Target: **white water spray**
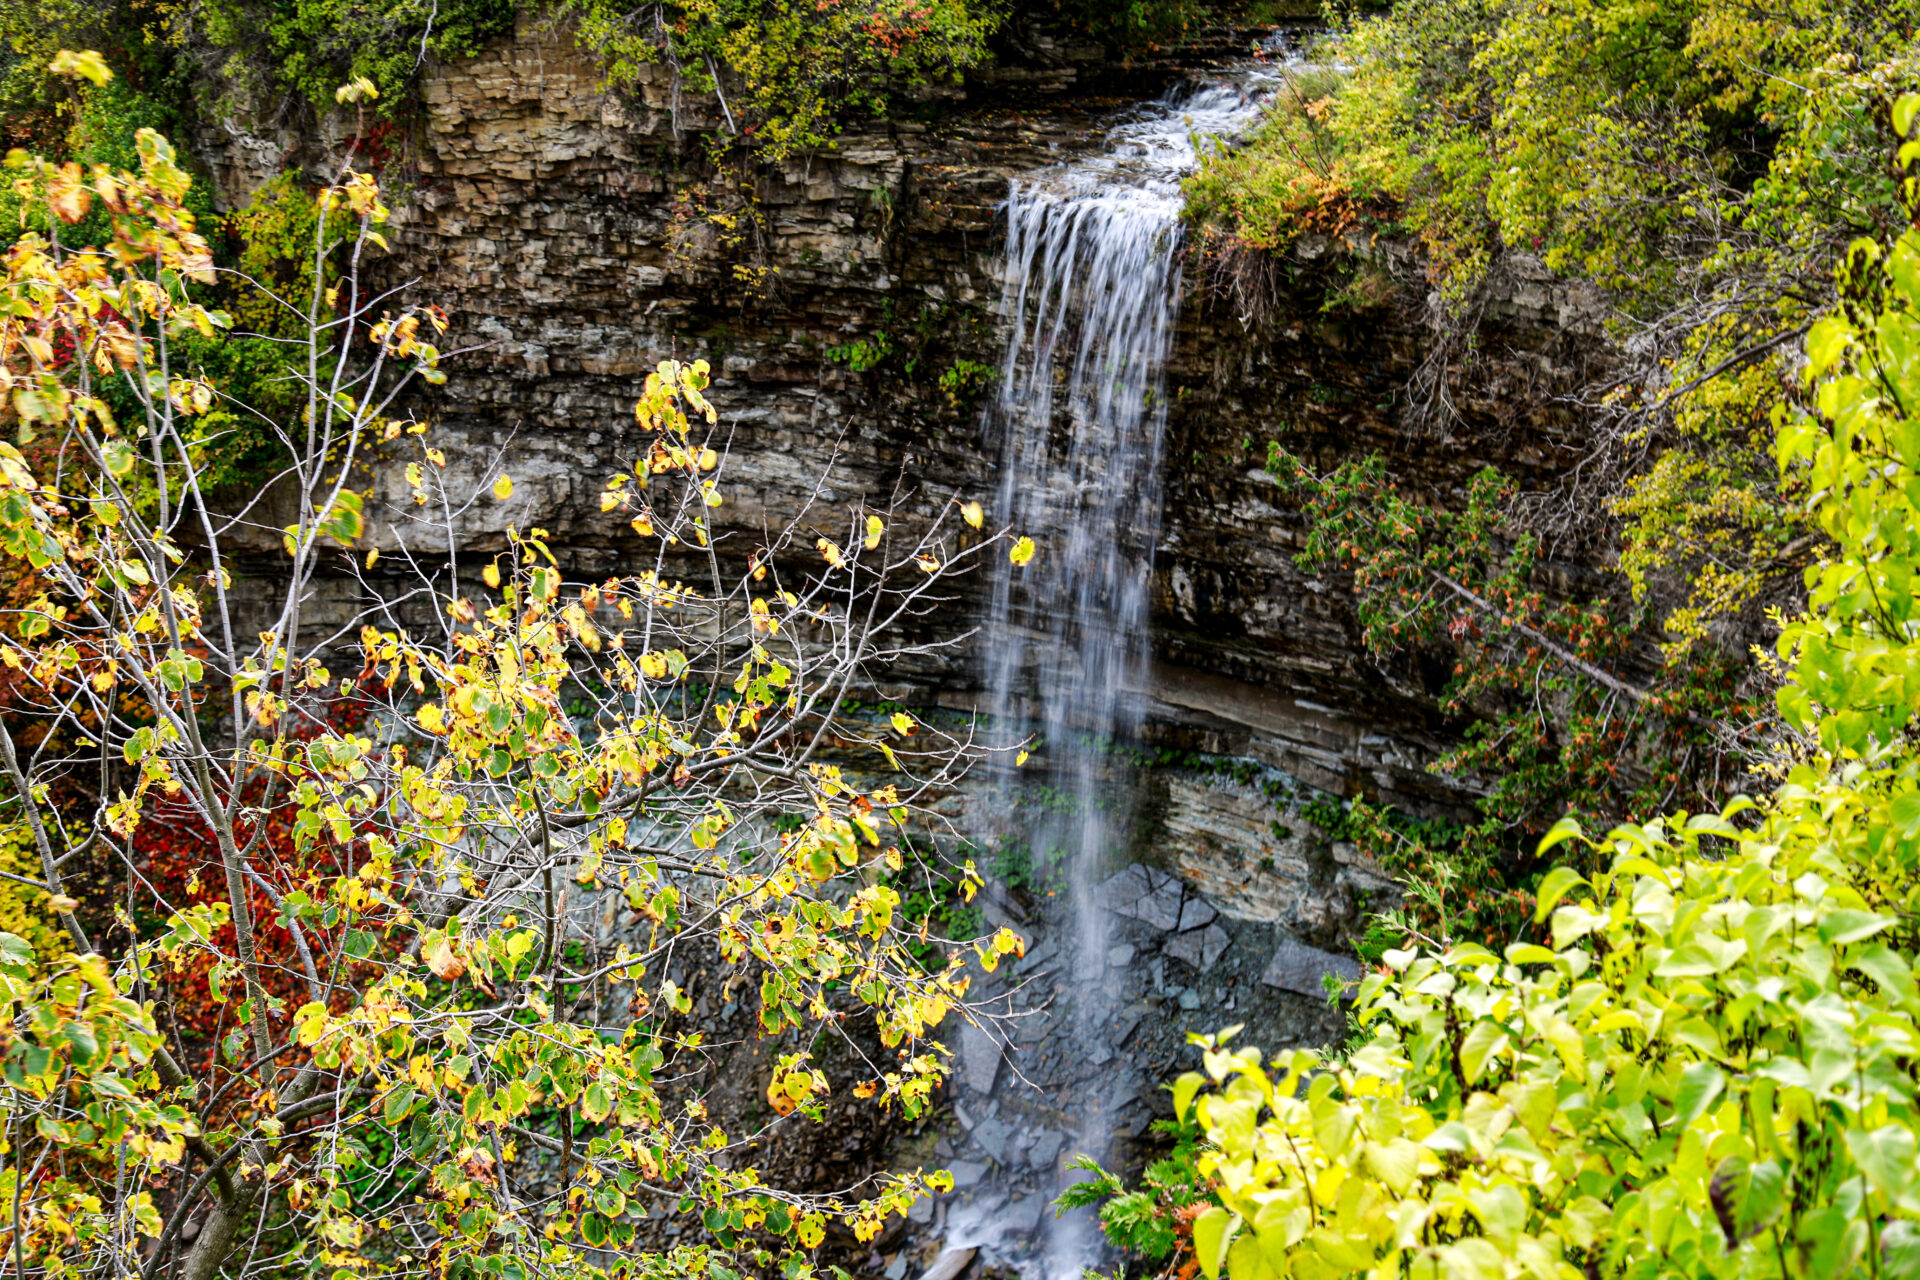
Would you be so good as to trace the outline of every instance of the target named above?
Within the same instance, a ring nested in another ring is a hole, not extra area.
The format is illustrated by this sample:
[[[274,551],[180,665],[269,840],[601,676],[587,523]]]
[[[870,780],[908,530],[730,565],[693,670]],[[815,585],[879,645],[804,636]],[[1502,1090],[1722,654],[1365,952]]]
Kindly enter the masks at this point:
[[[996,396],[985,425],[1000,447],[1003,479],[994,516],[1037,540],[1041,551],[1029,569],[1000,577],[986,631],[988,709],[1010,742],[1031,735],[1042,741],[1056,803],[1045,821],[990,837],[1025,839],[1037,860],[1057,851],[1067,874],[1072,914],[1063,970],[1073,976],[1070,1018],[1091,1050],[1118,998],[1118,985],[1108,963],[1108,919],[1092,890],[1130,817],[1128,801],[1102,786],[1109,745],[1136,735],[1149,651],[1148,590],[1161,513],[1164,375],[1181,295],[1181,180],[1196,164],[1196,137],[1230,135],[1251,120],[1273,79],[1250,69],[1212,83],[1177,90],[1112,129],[1102,152],[1016,180],[1005,204],[1007,232],[1000,317],[1007,338]],[[1040,1257],[1021,1258],[1023,1271],[1066,1280],[1099,1258],[1098,1233],[1083,1214],[1048,1223]],[[1105,1158],[1113,1099],[1091,1076],[1072,1101],[1079,1128],[1069,1141],[1075,1151]],[[992,1222],[980,1220],[948,1245],[994,1244]],[[1107,1060],[1090,1056],[1090,1072]]]

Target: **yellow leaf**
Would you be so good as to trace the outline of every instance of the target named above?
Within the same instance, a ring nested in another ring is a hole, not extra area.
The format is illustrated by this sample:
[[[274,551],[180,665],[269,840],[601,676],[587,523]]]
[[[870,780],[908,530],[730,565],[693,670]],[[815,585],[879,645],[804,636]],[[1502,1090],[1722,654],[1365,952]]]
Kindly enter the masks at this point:
[[[885,527],[882,521],[876,516],[868,515],[866,522],[866,536],[863,545],[869,550],[876,549],[879,545]]]
[[[980,502],[968,502],[961,507],[961,514],[968,525],[973,528],[979,529],[983,526],[984,512]]]
[[[895,731],[903,735],[909,735],[914,731],[915,723],[911,716],[903,712],[897,712],[892,715],[891,723]]]
[[[87,79],[97,87],[103,86],[112,79],[113,73],[106,65],[100,52],[89,50],[78,53],[60,49],[48,67],[53,74]]]
[[[365,558],[364,567],[371,570],[377,562],[379,557],[379,552],[377,548],[370,548]]]
[[[1009,558],[1012,564],[1021,568],[1031,561],[1035,553],[1035,545],[1031,537],[1022,537],[1009,549]]]
[[[718,466],[719,460],[717,452],[710,448],[702,450],[699,459],[699,467],[705,471],[712,471]]]
[[[1017,767],[1024,766],[1029,757],[1029,753],[1023,750],[1018,753],[1015,763]]]
[[[835,568],[843,567],[844,562],[843,554],[838,546],[830,540],[823,537],[816,541],[816,547],[831,566]]]
[[[505,501],[510,498],[513,491],[513,482],[510,476],[504,473],[497,478],[492,487],[492,493],[494,498],[499,501]]]
[[[930,574],[938,574],[943,566],[939,560],[931,556],[923,554],[917,557],[916,562],[921,569]]]
[[[490,562],[482,569],[482,578],[488,587],[497,589],[501,581],[501,577],[497,563]]]

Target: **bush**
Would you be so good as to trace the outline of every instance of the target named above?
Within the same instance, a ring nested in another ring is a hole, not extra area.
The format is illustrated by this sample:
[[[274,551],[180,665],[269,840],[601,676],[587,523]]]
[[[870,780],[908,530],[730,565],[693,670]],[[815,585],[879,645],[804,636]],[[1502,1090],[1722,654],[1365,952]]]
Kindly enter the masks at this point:
[[[71,231],[101,202],[115,214],[104,253],[29,231],[0,262],[0,423],[35,451],[0,442],[0,561],[6,564],[0,783],[33,838],[38,888],[62,928],[43,951],[0,932],[0,1098],[11,1165],[9,1253],[21,1271],[58,1280],[125,1275],[132,1259],[155,1280],[295,1273],[527,1277],[811,1275],[830,1223],[864,1244],[947,1176],[925,1170],[865,1179],[845,1193],[768,1185],[756,1166],[767,1131],[708,1109],[709,1037],[728,1024],[689,988],[710,972],[774,1051],[760,1088],[775,1113],[820,1120],[835,1082],[812,1064],[825,1037],[868,1036],[876,1051],[840,1093],[918,1118],[949,1069],[933,1027],[968,1010],[966,969],[1022,950],[1012,932],[928,940],[884,878],[922,867],[912,836],[935,821],[907,767],[953,777],[980,752],[900,709],[881,722],[850,722],[841,695],[894,654],[929,654],[947,642],[887,641],[990,553],[1027,563],[1031,539],[967,538],[958,497],[930,518],[859,501],[741,534],[713,523],[736,491],[706,362],[663,361],[640,388],[630,455],[598,495],[605,521],[653,566],[628,576],[572,581],[496,452],[451,459],[403,409],[413,384],[439,385],[444,311],[371,286],[359,272],[389,215],[373,177],[344,170],[309,221],[294,190],[281,210],[318,264],[345,240],[333,297],[313,287],[290,320],[285,525],[265,548],[211,489],[196,425],[226,402],[179,345],[217,342],[234,317],[205,305],[215,281],[213,252],[182,204],[193,182],[164,137],[141,130],[135,170],[9,156],[10,178],[45,226]],[[342,629],[311,606],[346,574],[378,601]],[[93,849],[125,859],[128,875],[102,890],[73,875]],[[675,1208],[674,1247],[638,1248],[655,1206]],[[845,757],[900,779],[864,784],[814,752],[825,741]],[[482,512],[497,554],[477,564],[463,522]],[[89,921],[113,919],[114,959],[90,954]],[[98,58],[66,56],[69,71],[104,79]],[[847,611],[849,589],[880,612]]]
[[[212,0],[198,15],[211,42],[232,52],[226,70],[247,87],[272,97],[289,96],[322,116],[335,108],[335,87],[363,76],[380,92],[372,110],[386,118],[409,102],[413,79],[426,56],[452,60],[477,53],[489,39],[512,32],[518,6],[515,0]]]
[[[1358,989],[1353,1016],[1369,1038],[1344,1059],[1303,1051],[1273,1059],[1203,1037],[1205,1070],[1175,1084],[1176,1112],[1192,1111],[1212,1146],[1196,1163],[1216,1202],[1193,1220],[1190,1248],[1209,1277],[1456,1276],[1920,1276],[1920,993],[1912,971],[1920,940],[1920,749],[1913,737],[1920,708],[1920,430],[1907,407],[1920,402],[1920,228],[1886,251],[1861,241],[1843,266],[1840,309],[1815,324],[1806,344],[1815,411],[1775,411],[1775,459],[1812,492],[1811,514],[1836,551],[1808,573],[1810,611],[1784,626],[1778,652],[1789,673],[1778,700],[1788,728],[1770,796],[1713,813],[1622,826],[1592,846],[1610,865],[1589,878],[1563,866],[1540,884],[1538,917],[1551,923],[1551,943],[1393,950]],[[1902,136],[1920,113],[1920,96],[1906,97],[1893,113]],[[1570,822],[1548,837],[1547,848],[1586,839]]]
[[[775,159],[829,144],[847,116],[883,113],[893,91],[954,79],[986,55],[986,38],[1000,25],[1000,9],[979,0],[685,0],[669,22],[651,8],[640,15],[607,0],[564,0],[559,11],[577,22],[580,41],[605,59],[609,80],[617,86],[631,85],[648,65],[665,62],[697,91],[721,90],[728,131],[721,144],[745,141],[759,156]],[[720,80],[721,68],[731,69],[737,79]]]

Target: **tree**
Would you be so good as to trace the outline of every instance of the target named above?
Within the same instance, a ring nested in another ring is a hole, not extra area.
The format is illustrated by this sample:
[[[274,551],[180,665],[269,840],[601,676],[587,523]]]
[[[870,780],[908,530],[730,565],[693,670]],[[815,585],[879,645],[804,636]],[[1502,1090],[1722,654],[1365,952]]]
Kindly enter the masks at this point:
[[[264,493],[225,505],[204,481],[221,445],[200,424],[244,414],[182,354],[232,323],[199,301],[214,265],[183,201],[190,184],[164,137],[141,131],[137,172],[10,156],[16,190],[49,216],[8,250],[0,283],[0,388],[20,445],[0,444],[0,552],[17,578],[0,745],[12,821],[31,835],[44,892],[66,940],[49,954],[0,934],[6,998],[0,1239],[17,1275],[192,1278],[320,1268],[335,1276],[426,1268],[437,1276],[712,1273],[775,1265],[802,1277],[831,1220],[867,1240],[943,1174],[882,1175],[833,1193],[767,1185],[753,1167],[757,1132],[724,1132],[675,1082],[704,1048],[688,994],[667,975],[675,958],[725,966],[756,992],[761,1034],[793,1037],[766,1086],[778,1126],[818,1114],[831,1087],[916,1115],[948,1070],[934,1028],[967,1006],[966,953],[988,969],[1022,944],[1012,935],[930,941],[894,886],[927,873],[940,831],[921,802],[979,758],[966,726],[851,716],[847,696],[916,645],[903,632],[1008,536],[959,526],[960,501],[830,509],[822,499],[753,542],[714,523],[729,477],[705,362],[661,364],[635,404],[634,470],[607,480],[600,510],[629,525],[646,569],[600,582],[572,582],[543,530],[506,523],[514,487],[498,456],[455,466],[406,410],[420,384],[441,383],[440,312],[372,282],[387,212],[373,179],[346,166],[318,198],[310,293],[263,299],[292,320],[283,368],[299,410],[268,422],[288,462]],[[182,895],[149,873],[140,842],[162,826],[202,842],[211,874]],[[650,1205],[700,1214],[706,1238],[661,1255],[621,1250]],[[99,853],[122,869],[119,901],[78,901],[64,878],[74,859]],[[824,1035],[849,1039],[867,1060],[866,1079],[830,1083],[808,1052]],[[315,598],[358,578],[360,612],[345,629],[316,620]],[[111,215],[108,243],[73,247],[60,236],[98,205]],[[270,574],[243,579],[238,557],[264,542],[285,554]],[[611,937],[593,924],[622,901],[642,925]],[[370,482],[410,451],[396,503]],[[63,65],[104,78],[97,56]]]

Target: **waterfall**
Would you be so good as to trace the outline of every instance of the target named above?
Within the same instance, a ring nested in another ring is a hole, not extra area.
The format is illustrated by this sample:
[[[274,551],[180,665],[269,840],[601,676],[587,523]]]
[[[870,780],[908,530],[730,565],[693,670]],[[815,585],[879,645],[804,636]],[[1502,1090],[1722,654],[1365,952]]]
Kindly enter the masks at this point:
[[[989,629],[989,704],[996,725],[1022,724],[1042,742],[1051,783],[1066,803],[1045,827],[1028,832],[1030,856],[1063,853],[1069,891],[1078,1040],[1098,1044],[1097,1021],[1114,1002],[1107,966],[1107,922],[1092,888],[1126,815],[1102,794],[1103,746],[1134,734],[1147,651],[1147,592],[1161,505],[1160,455],[1166,414],[1162,380],[1180,284],[1178,199],[1144,187],[1074,192],[1015,182],[1006,201],[1007,252],[1003,316],[1008,335],[994,415],[1002,437],[1003,476],[997,507],[1015,527],[1036,532],[1043,551],[1027,574],[1001,576]],[[1077,1219],[1053,1225],[1045,1244],[1047,1274],[1075,1276],[1095,1249],[1087,1223]],[[1104,1109],[1094,1101],[1071,1140],[1086,1154],[1104,1157]],[[1055,433],[1056,396],[1068,431]]]
[[[1004,207],[1006,238],[999,319],[1006,337],[997,390],[983,424],[1003,463],[994,519],[1035,537],[1040,549],[1031,567],[998,578],[985,631],[987,708],[1004,747],[1030,738],[1041,745],[1036,762],[1009,786],[1032,786],[1041,767],[1053,802],[1043,820],[1002,810],[987,841],[1025,840],[1035,861],[1057,865],[1066,882],[1067,908],[1051,924],[1067,978],[1057,1013],[1088,1048],[1087,1060],[1056,1101],[1077,1119],[1067,1149],[1104,1159],[1113,1083],[1102,1027],[1118,1003],[1122,957],[1109,955],[1107,912],[1094,891],[1127,828],[1131,805],[1104,785],[1112,746],[1138,735],[1149,655],[1149,582],[1161,515],[1163,433],[1168,415],[1163,380],[1181,295],[1182,178],[1196,162],[1196,137],[1231,134],[1254,116],[1266,77],[1245,70],[1218,82],[1176,90],[1113,128],[1102,151],[1015,180]],[[1075,1278],[1100,1256],[1097,1230],[1084,1214],[1055,1222],[1049,1213],[1037,1251],[1018,1258],[1023,1273]],[[994,1224],[985,1218],[967,1224],[949,1243],[994,1243]]]

